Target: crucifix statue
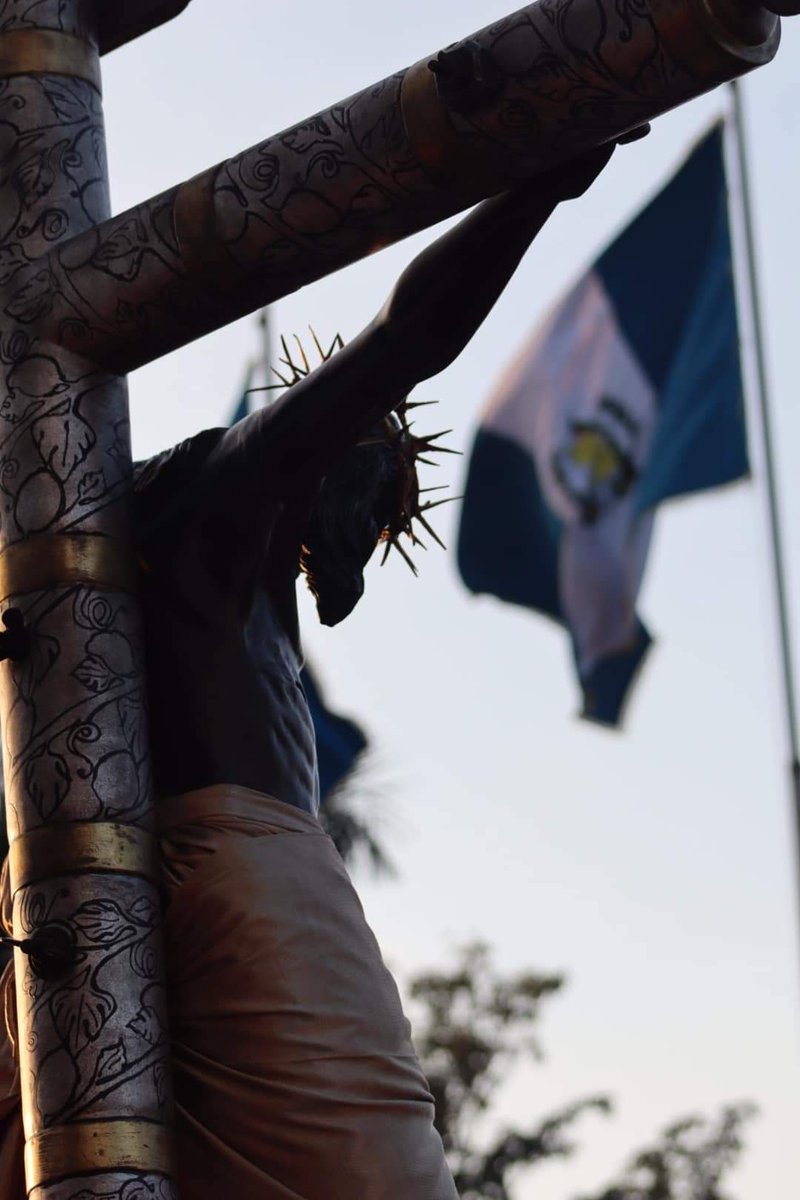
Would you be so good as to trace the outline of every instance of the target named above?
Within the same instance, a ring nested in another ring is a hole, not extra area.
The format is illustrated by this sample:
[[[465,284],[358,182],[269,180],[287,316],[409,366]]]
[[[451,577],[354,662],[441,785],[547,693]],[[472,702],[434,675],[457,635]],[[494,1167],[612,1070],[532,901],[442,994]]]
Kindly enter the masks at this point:
[[[451,362],[481,322],[554,205],[586,189],[615,143],[662,111],[772,58],[780,38],[777,11],[797,12],[795,0],[542,0],[129,211],[109,216],[98,56],[179,13],[189,0],[0,0],[0,572],[3,748],[10,850],[4,874],[4,921],[12,928],[16,959],[5,977],[10,1038],[0,1070],[18,1070],[18,1086],[1,1105],[0,1183],[10,1200],[170,1200],[178,1180],[185,1196],[405,1198],[440,1200],[454,1196],[396,993],[344,874],[316,824],[313,740],[301,686],[294,592],[297,570],[304,570],[324,621],[339,622],[360,598],[362,568],[378,542],[407,534],[420,509],[413,466],[419,445],[402,417],[410,389]],[[490,196],[494,196],[414,261],[370,327],[274,405],[230,430],[209,431],[131,471],[125,373],[302,285]],[[179,1119],[175,1158],[161,925],[164,910]],[[144,676],[153,714],[154,807]]]

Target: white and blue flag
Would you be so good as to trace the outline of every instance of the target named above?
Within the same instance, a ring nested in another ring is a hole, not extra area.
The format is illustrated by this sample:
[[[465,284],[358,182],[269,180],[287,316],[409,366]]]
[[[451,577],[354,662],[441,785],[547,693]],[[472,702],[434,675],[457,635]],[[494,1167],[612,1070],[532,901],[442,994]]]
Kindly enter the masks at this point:
[[[502,378],[484,413],[471,454],[458,545],[459,567],[467,588],[545,613],[568,627],[583,692],[583,716],[611,725],[619,724],[628,691],[652,641],[635,610],[652,532],[655,506],[663,499],[728,483],[749,473],[721,125],[704,138],[670,182],[609,247],[560,302]]]

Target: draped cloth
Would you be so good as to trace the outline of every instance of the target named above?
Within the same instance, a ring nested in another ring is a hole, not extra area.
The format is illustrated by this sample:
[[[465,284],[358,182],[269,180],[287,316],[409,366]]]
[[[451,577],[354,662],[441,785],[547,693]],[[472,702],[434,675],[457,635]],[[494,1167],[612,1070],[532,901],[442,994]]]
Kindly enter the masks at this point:
[[[224,1194],[246,1200],[458,1200],[433,1123],[433,1104],[413,1049],[398,994],[337,852],[312,815],[244,787],[216,786],[158,802],[162,858],[168,898],[164,926],[170,995],[180,1200],[216,1200]],[[0,1196],[5,1200],[23,1200],[22,1137],[16,1072],[10,1040],[0,1037]]]

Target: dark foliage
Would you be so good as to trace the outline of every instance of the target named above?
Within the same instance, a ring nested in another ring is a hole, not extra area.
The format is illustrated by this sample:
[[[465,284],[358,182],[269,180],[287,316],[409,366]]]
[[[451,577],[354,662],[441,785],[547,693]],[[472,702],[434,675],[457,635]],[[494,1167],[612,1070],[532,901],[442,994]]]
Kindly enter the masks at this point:
[[[490,1134],[490,1122],[481,1127],[481,1117],[489,1117],[502,1085],[519,1062],[542,1057],[536,1030],[543,1002],[563,989],[563,976],[525,972],[505,977],[496,971],[487,946],[476,942],[461,949],[452,969],[421,974],[412,981],[411,996],[416,1006],[415,1039],[436,1105],[436,1120],[454,1176],[461,1200],[514,1200],[516,1180],[539,1162],[569,1156],[574,1150],[573,1132],[576,1121],[590,1110],[608,1114],[612,1109],[608,1097],[596,1096],[580,1100],[535,1123]],[[722,1181],[741,1155],[743,1126],[756,1110],[745,1103],[725,1107],[715,1120],[693,1116],[671,1124],[654,1144],[635,1154],[619,1182],[582,1200],[734,1200],[721,1189]]]
[[[326,833],[330,836],[343,860],[351,868],[361,860],[366,860],[376,875],[393,876],[396,869],[375,832],[375,805],[369,805],[369,795],[360,785],[360,763],[326,798],[320,810],[319,819]]]
[[[720,1190],[723,1177],[737,1161],[743,1149],[742,1131],[744,1125],[755,1113],[754,1105],[747,1103],[725,1106],[715,1120],[698,1117],[689,1117],[673,1124],[664,1131],[654,1145],[639,1152],[633,1157],[621,1181],[590,1197],[585,1195],[581,1200],[732,1200],[729,1192]]]
[[[542,1054],[534,1031],[543,1001],[563,988],[563,977],[527,972],[505,978],[494,971],[488,947],[476,943],[463,948],[452,971],[421,974],[412,982],[411,995],[418,1009],[414,1038],[436,1103],[436,1120],[462,1200],[512,1200],[510,1182],[516,1172],[548,1158],[568,1156],[574,1148],[570,1134],[575,1121],[588,1110],[607,1113],[611,1106],[606,1096],[583,1099],[530,1126],[505,1130],[483,1144],[476,1138],[476,1124],[481,1116],[488,1113],[510,1069],[524,1058],[539,1058]]]

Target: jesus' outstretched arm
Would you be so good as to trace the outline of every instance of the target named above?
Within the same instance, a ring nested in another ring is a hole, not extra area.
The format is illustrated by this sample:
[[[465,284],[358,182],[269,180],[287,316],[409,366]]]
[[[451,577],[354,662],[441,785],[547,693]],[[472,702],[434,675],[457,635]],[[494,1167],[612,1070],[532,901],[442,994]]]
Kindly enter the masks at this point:
[[[277,476],[284,480],[316,474],[391,410],[421,381],[439,372],[454,361],[487,316],[513,274],[528,247],[560,201],[582,195],[610,158],[613,148],[607,147],[478,206],[471,214],[417,256],[403,274],[375,319],[339,353],[297,384],[278,401],[235,426],[222,438],[216,454],[216,467],[232,486],[257,472],[267,484]]]

